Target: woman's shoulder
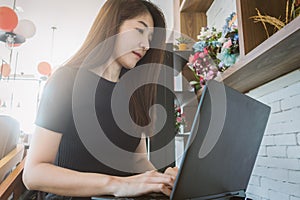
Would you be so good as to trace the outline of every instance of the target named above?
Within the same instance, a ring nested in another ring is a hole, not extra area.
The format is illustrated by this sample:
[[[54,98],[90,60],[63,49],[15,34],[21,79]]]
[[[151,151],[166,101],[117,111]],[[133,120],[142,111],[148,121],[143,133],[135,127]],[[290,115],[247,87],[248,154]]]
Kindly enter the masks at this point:
[[[72,91],[73,86],[76,76],[78,69],[64,66],[62,66],[55,70],[51,76],[49,78],[45,86],[45,90],[49,92],[50,93],[68,93],[68,91]]]
[[[69,66],[61,66],[63,67],[60,67],[51,75],[50,79],[58,79],[63,81],[70,80],[74,80],[77,76],[78,78],[80,73],[80,77],[84,77],[90,79],[91,79],[96,76],[95,75],[95,74],[89,70],[84,68],[80,68]]]
[[[49,79],[49,80],[54,79],[60,79],[64,80],[76,78],[75,77],[78,71],[78,69],[76,68],[66,66],[62,66],[55,70],[55,71],[51,76]]]
[[[46,85],[47,85],[52,88],[55,87],[56,89],[63,90],[71,90],[76,82],[77,84],[80,83],[85,83],[90,82],[94,83],[96,79],[96,75],[95,75],[87,69],[67,66],[64,66],[60,67],[52,74],[48,80]]]

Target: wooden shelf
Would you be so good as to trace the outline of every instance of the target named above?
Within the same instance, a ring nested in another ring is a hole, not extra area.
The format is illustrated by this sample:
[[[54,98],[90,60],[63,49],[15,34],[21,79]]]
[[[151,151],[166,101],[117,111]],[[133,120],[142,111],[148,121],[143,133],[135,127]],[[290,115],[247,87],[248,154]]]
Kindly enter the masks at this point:
[[[205,13],[211,5],[213,1],[214,0],[183,0],[180,7],[180,12],[203,12]]]
[[[300,44],[299,40],[300,36],[300,17],[298,17],[284,27],[244,56],[234,65],[228,69],[220,76],[215,79],[219,81],[222,81],[227,85],[243,93],[262,85],[287,73],[300,68]]]

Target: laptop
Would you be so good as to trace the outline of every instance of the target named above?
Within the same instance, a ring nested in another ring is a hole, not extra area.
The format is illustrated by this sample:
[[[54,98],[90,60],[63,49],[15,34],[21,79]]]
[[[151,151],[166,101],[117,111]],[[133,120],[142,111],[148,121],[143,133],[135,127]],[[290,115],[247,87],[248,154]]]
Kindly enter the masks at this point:
[[[179,171],[170,197],[166,197],[165,199],[178,200],[191,199],[203,200],[208,199],[230,199],[230,197],[245,197],[245,193],[252,171],[270,113],[270,107],[214,80],[210,80],[204,88],[198,107],[185,150],[179,169]],[[146,196],[133,198],[120,198],[98,197],[92,199],[164,199],[164,198],[150,195]]]

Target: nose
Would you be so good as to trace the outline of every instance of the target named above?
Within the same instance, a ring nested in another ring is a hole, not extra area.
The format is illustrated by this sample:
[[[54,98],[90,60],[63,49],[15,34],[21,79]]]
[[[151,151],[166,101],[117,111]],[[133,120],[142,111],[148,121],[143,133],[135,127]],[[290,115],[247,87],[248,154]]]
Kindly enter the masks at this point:
[[[150,48],[150,41],[149,43],[148,39],[144,39],[144,40],[140,42],[140,47],[145,51],[149,50]]]

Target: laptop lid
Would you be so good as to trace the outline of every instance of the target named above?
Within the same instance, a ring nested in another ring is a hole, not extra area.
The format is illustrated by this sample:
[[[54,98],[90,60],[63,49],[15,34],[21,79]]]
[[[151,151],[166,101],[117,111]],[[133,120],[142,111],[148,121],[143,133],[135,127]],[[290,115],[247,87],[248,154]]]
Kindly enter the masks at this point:
[[[210,80],[202,93],[189,138],[174,187],[170,198],[174,200],[193,199],[208,199],[220,197],[232,194],[241,191],[245,191],[248,184],[260,145],[267,123],[270,111],[270,107],[245,95],[214,80]]]

